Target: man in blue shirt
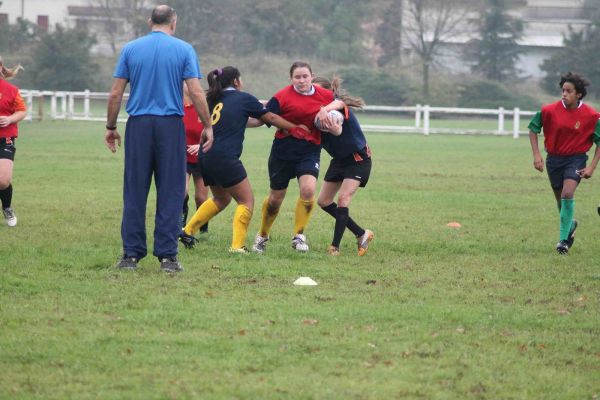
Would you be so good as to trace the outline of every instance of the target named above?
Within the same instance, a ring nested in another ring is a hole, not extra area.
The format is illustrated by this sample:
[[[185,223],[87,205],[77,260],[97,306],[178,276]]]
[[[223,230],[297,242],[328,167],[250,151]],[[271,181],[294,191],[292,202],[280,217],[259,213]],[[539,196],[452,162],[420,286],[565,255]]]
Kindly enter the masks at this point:
[[[126,109],[129,116],[126,126],[123,201],[124,201],[121,234],[123,242],[123,254],[116,267],[123,269],[135,269],[139,260],[147,255],[145,220],[147,198],[153,174],[157,193],[153,253],[160,261],[161,269],[167,272],[178,272],[184,269],[176,259],[178,238],[181,231],[181,206],[185,193],[186,142],[183,121],[183,82],[187,85],[196,110],[204,126],[202,150],[206,152],[212,145],[213,137],[212,126],[205,96],[199,82],[201,74],[196,53],[191,45],[174,37],[177,19],[175,11],[167,5],[160,5],[153,9],[150,21],[151,33],[126,44],[122,51],[113,75],[114,79],[108,102],[105,144],[114,153],[121,142],[116,124],[125,88],[130,83],[130,94]]]

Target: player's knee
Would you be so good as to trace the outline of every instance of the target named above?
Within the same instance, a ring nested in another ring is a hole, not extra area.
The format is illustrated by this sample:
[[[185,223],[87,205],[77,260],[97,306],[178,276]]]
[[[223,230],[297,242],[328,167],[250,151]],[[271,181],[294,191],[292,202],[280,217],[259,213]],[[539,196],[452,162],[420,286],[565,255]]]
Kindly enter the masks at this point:
[[[11,179],[8,177],[0,177],[0,190],[3,190],[9,187],[11,183]]]
[[[338,197],[338,207],[348,207],[351,201],[352,196],[349,194],[344,194],[340,193],[340,194]]]

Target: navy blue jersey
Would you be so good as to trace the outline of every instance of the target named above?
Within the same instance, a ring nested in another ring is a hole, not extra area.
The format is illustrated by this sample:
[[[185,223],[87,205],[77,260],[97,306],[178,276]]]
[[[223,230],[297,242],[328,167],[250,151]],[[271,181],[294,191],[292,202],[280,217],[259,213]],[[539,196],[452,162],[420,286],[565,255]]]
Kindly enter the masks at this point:
[[[261,102],[255,97],[248,93],[235,90],[225,90],[220,101],[210,108],[211,115],[213,126],[214,141],[211,149],[206,154],[212,156],[223,156],[240,158],[242,152],[245,130],[249,116],[258,119],[268,112]]]
[[[365,148],[367,142],[359,123],[351,109],[349,109],[349,118],[344,120],[342,127],[342,135],[336,136],[327,133],[323,133],[322,138],[322,144],[324,149],[334,158],[344,158],[353,154]]]

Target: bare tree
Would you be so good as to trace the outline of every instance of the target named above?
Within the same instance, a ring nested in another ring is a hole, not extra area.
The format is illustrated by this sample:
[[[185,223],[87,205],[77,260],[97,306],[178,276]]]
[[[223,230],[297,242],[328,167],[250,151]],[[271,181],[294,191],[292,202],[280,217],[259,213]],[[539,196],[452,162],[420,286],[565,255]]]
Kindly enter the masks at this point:
[[[430,72],[439,54],[441,44],[453,36],[464,30],[465,26],[469,24],[468,16],[471,11],[470,2],[463,0],[408,0],[405,9],[405,15],[403,23],[404,36],[407,42],[418,57],[422,67],[422,86],[424,100],[429,100],[429,90]]]
[[[144,34],[148,28],[147,24],[149,0],[89,0],[90,9],[90,13],[102,20],[101,30],[101,34],[105,35],[111,47],[113,54],[117,54],[117,46],[119,42],[129,40]]]

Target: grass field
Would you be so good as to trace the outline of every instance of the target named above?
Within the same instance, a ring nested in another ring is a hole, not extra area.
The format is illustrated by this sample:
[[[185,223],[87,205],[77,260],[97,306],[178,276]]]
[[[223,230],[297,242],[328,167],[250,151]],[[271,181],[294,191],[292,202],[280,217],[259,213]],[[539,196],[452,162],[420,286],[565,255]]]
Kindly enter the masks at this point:
[[[210,232],[194,250],[179,252],[186,272],[172,276],[161,273],[154,258],[143,259],[136,273],[117,271],[113,266],[119,256],[123,151],[113,155],[102,144],[104,123],[48,122],[22,124],[15,166],[13,204],[20,221],[16,228],[0,227],[0,398],[45,398],[378,399],[408,398],[431,399],[597,399],[600,394],[600,217],[595,213],[600,194],[600,174],[579,186],[575,212],[580,224],[575,245],[568,256],[557,256],[558,217],[546,176],[534,170],[527,138],[372,134],[368,137],[375,156],[370,185],[358,193],[350,209],[354,219],[377,234],[368,254],[358,259],[354,240],[346,234],[337,259],[326,256],[334,221],[320,210],[316,210],[307,232],[312,248],[308,254],[294,254],[289,246],[297,187],[292,184],[265,255],[228,255],[233,205],[210,222]],[[269,190],[266,168],[272,134],[265,129],[248,130],[243,159],[259,204]],[[294,287],[293,280],[308,275],[320,284],[316,287]],[[148,212],[149,245],[151,250],[154,196],[151,191]],[[258,228],[260,207],[256,207],[249,242]],[[450,220],[462,223],[461,230],[446,227]],[[323,169],[329,157],[322,155]]]

